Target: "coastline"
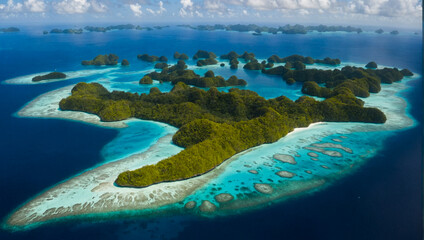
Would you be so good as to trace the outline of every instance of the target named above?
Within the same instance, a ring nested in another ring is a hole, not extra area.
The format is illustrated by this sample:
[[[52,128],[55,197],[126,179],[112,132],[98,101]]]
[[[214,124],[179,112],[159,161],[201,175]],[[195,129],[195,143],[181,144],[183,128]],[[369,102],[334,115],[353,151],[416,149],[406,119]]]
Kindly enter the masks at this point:
[[[7,219],[6,224],[12,227],[24,228],[31,225],[47,222],[70,216],[83,216],[89,214],[107,213],[134,210],[154,209],[187,200],[187,196],[191,195],[224,172],[229,165],[242,156],[263,147],[264,145],[249,149],[230,158],[211,171],[196,177],[175,182],[162,183],[139,189],[135,188],[124,188],[116,187],[113,183],[120,172],[135,169],[145,165],[151,164],[177,153],[182,149],[172,144],[172,136],[170,134],[161,138],[145,152],[99,166],[84,172],[46,191],[22,206]],[[406,111],[407,103],[402,97],[395,95],[406,88],[406,79],[399,83],[394,83],[390,85],[383,85],[382,91],[365,99],[365,106],[380,108],[387,116],[387,122],[381,125],[358,123],[314,123],[305,128],[297,128],[282,138],[286,142],[304,132],[309,132],[332,125],[334,132],[320,133],[327,136],[337,133],[388,131],[396,131],[414,126],[414,120],[409,117]],[[63,98],[68,96],[73,85],[40,95],[17,112],[17,116],[22,117],[53,118],[73,120],[110,128],[123,128],[128,126],[124,121],[116,122],[103,122],[95,115],[79,112],[65,112],[58,110],[58,102]],[[286,197],[312,191],[320,187],[325,186],[328,182],[322,179],[313,178],[308,181],[298,181],[297,186],[295,181],[285,182],[293,188],[286,189],[276,186],[274,194],[260,197],[256,199],[241,199],[220,205],[220,210],[231,210],[257,206]],[[412,80],[421,76],[417,75]]]
[[[72,89],[75,85],[71,85],[43,94],[39,96],[27,104],[14,115],[18,117],[43,118],[63,119],[76,121],[110,128],[124,128],[128,126],[124,121],[112,122],[102,122],[97,115],[82,112],[60,111],[59,108],[59,104],[60,100],[69,96]]]

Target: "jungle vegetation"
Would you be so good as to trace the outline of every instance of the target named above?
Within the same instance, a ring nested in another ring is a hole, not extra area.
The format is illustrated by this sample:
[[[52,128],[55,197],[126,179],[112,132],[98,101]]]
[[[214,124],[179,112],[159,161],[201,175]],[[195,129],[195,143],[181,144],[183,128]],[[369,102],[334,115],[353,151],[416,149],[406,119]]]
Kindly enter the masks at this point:
[[[33,77],[32,80],[34,82],[36,82],[44,80],[61,79],[63,79],[67,77],[66,74],[59,72],[52,72],[45,75],[41,75]]]
[[[182,82],[186,84],[204,88],[209,87],[214,87],[237,86],[243,86],[247,85],[246,81],[242,79],[238,79],[235,75],[226,80],[222,76],[217,76],[211,71],[207,72],[203,78],[192,70],[187,70],[187,66],[183,60],[179,60],[177,64],[170,67],[164,67],[161,72],[153,72],[148,74],[148,76],[155,80],[162,82],[170,82],[174,85],[178,83],[178,82]]]
[[[142,94],[119,91],[110,92],[99,83],[78,83],[72,90],[72,95],[61,100],[59,105],[61,110],[82,111],[98,115],[102,121],[117,121],[133,117],[167,123],[179,128],[173,139],[174,144],[186,148],[179,153],[161,161],[154,165],[150,165],[131,171],[122,172],[116,180],[116,185],[132,187],[146,187],[156,183],[186,179],[208,172],[235,154],[258,145],[275,142],[297,127],[305,127],[314,122],[353,122],[384,123],[387,117],[379,109],[364,107],[364,102],[356,97],[367,97],[371,93],[380,92],[381,83],[393,83],[413,73],[406,69],[400,71],[396,68],[368,69],[347,66],[339,70],[306,69],[304,64],[314,63],[315,59],[295,55],[284,58],[286,65],[265,69],[266,61],[259,63],[254,57],[247,62],[254,68],[262,68],[262,73],[277,75],[289,83],[303,83],[302,92],[310,95],[324,98],[321,102],[305,95],[294,101],[284,96],[266,100],[253,91],[233,88],[226,92],[219,92],[214,86],[244,85],[245,81],[233,76],[226,80],[210,71],[201,76],[189,69],[182,59],[176,65],[164,67],[161,72],[153,72],[143,77],[143,81],[149,82],[153,79],[174,84],[173,90],[165,94],[155,87],[151,88],[149,94]],[[239,55],[230,51],[224,58],[238,61]],[[205,51],[195,54],[200,58],[210,58],[210,53]],[[188,86],[211,87],[207,90]],[[271,58],[282,62],[279,56]],[[338,62],[330,58],[327,62]]]
[[[149,94],[141,94],[116,91],[110,92],[98,83],[79,83],[72,90],[72,95],[60,101],[60,109],[65,110],[83,111],[98,115],[104,121],[116,121],[133,117],[164,122],[180,128],[173,138],[173,142],[185,149],[176,155],[163,160],[154,165],[145,166],[137,170],[122,172],[115,181],[119,186],[144,187],[161,182],[181,180],[199,175],[211,170],[235,154],[261,144],[275,142],[297,127],[305,127],[314,122],[323,121],[384,123],[386,119],[385,115],[379,110],[374,108],[365,108],[362,101],[357,99],[350,90],[345,89],[338,94],[323,101],[317,101],[312,98],[305,96],[293,101],[283,96],[267,100],[252,91],[233,88],[228,93],[220,92],[215,88],[211,88],[207,91],[189,86],[179,81],[169,93],[162,93],[156,88],[152,88]]]
[[[108,54],[110,55],[104,54],[106,55],[99,55],[97,56],[92,60],[87,61],[85,60],[80,63],[83,65],[93,65],[97,66],[108,65],[117,65],[119,57],[117,55],[113,54]]]

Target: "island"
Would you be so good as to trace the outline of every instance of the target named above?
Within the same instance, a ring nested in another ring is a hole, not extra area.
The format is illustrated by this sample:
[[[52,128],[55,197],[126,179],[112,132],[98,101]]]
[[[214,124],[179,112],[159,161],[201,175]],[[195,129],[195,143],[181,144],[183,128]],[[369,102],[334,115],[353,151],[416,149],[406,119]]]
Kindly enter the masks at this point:
[[[138,25],[137,26],[132,24],[121,24],[119,25],[113,25],[105,27],[91,26],[85,26],[84,29],[85,30],[89,32],[104,32],[120,30],[145,30],[150,31],[155,29],[160,30],[168,27],[170,26],[154,26],[153,28],[151,27],[142,27]]]
[[[79,83],[72,90],[72,95],[61,100],[59,105],[61,110],[82,111],[98,115],[102,121],[117,121],[134,117],[141,119],[163,122],[179,128],[173,139],[173,143],[185,149],[179,153],[161,161],[154,165],[150,165],[131,171],[122,172],[115,181],[117,185],[125,187],[146,187],[156,183],[183,180],[203,174],[213,169],[235,154],[256,146],[277,141],[295,128],[304,127],[316,122],[362,122],[378,124],[387,121],[383,112],[376,108],[365,107],[363,101],[356,97],[368,97],[370,92],[378,92],[381,88],[380,83],[390,83],[401,80],[409,70],[400,71],[396,68],[368,69],[347,66],[340,70],[336,69],[330,70],[306,69],[299,67],[290,70],[282,66],[261,71],[265,74],[268,72],[280,74],[284,80],[292,79],[303,84],[302,90],[305,94],[325,98],[319,101],[305,95],[294,101],[282,96],[267,100],[252,91],[233,88],[226,92],[222,92],[212,86],[207,90],[188,86],[218,80],[223,83],[223,78],[215,75],[212,71],[206,72],[204,78],[187,69],[184,61],[180,60],[176,65],[163,69],[161,73],[154,72],[147,75],[142,79],[158,79],[162,81],[170,81],[175,85],[169,93],[163,93],[157,88],[151,88],[149,95],[117,91],[110,92],[99,83]],[[282,59],[303,59],[290,56]],[[226,81],[236,81],[235,76]]]
[[[376,69],[378,67],[377,63],[376,63],[372,61],[373,62],[369,62],[368,65],[367,63],[365,67],[368,68],[372,68]]]
[[[50,31],[50,33],[57,34],[62,34],[60,33],[67,34],[81,34],[83,33],[83,29],[79,28],[81,29],[61,29],[55,28]]]
[[[85,66],[88,65],[102,66],[105,65],[110,66],[117,65],[119,57],[117,55],[113,54],[108,54],[110,55],[104,54],[106,55],[100,55],[96,56],[93,60],[85,60],[80,63]]]
[[[179,60],[176,64],[170,67],[164,67],[160,73],[155,71],[146,75],[160,82],[171,82],[171,84],[175,85],[180,82],[182,82],[186,84],[204,88],[213,87],[238,86],[243,86],[247,85],[246,81],[242,79],[238,79],[235,75],[226,80],[222,76],[217,76],[211,71],[206,72],[204,77],[202,77],[197,74],[192,70],[188,70],[186,64],[183,60]]]
[[[130,64],[128,60],[127,59],[123,59],[121,63],[122,66],[129,66]]]
[[[375,30],[375,33],[380,34],[384,33],[384,30],[380,28],[380,29]]]
[[[249,53],[245,51],[242,55],[237,54],[235,51],[232,51],[227,54],[224,54],[219,57],[222,59],[226,59],[230,61],[230,68],[233,69],[237,69],[238,67],[239,62],[238,59],[241,58],[246,62],[250,61],[255,59],[255,55],[253,53]]]
[[[276,34],[280,32],[283,34],[306,34],[313,31],[322,32],[336,32],[361,33],[363,29],[349,26],[328,26],[324,25],[312,26],[306,26],[298,24],[292,25],[288,24],[284,26],[275,27],[263,26],[259,26],[255,24],[240,24],[228,25],[216,24],[214,25],[200,25],[196,26],[186,25],[178,25],[179,27],[183,27],[192,29],[197,30],[208,31],[223,30],[227,31],[248,32],[254,32],[251,34],[258,36],[263,35],[260,33],[265,33]]]
[[[137,55],[137,57],[139,60],[150,62],[155,62],[157,61],[166,62],[168,61],[167,57],[163,56],[157,57],[159,56],[145,54],[141,54]]]
[[[152,84],[153,82],[152,78],[149,76],[144,76],[141,80],[140,78],[139,84]]]
[[[290,65],[292,65],[296,62],[300,62],[306,64],[312,64],[316,63],[330,65],[334,65],[332,66],[338,65],[341,63],[340,59],[334,59],[327,57],[323,59],[314,59],[308,56],[309,57],[300,56],[302,55],[295,55],[297,54],[282,58],[281,58],[277,55],[272,55],[272,56],[268,58],[268,62],[273,63],[290,63]]]
[[[7,33],[19,32],[20,30],[19,28],[15,27],[10,27],[6,28],[0,28],[0,32]]]
[[[397,35],[400,33],[398,32],[400,31],[394,30],[389,33],[392,35]]]
[[[174,56],[174,59],[184,60],[188,60],[190,58],[184,53],[180,54],[179,52],[175,52],[173,58]]]
[[[61,72],[52,72],[45,75],[41,75],[33,77],[32,80],[33,82],[37,82],[45,80],[49,80],[64,79],[68,76],[67,75]]]
[[[154,165],[149,165],[133,171],[127,171],[120,174],[116,181],[116,185],[130,187],[144,187],[161,182],[182,180],[202,174],[211,170],[235,154],[261,144],[275,142],[297,127],[304,127],[314,122],[323,121],[351,121],[375,123],[385,123],[386,117],[379,109],[363,107],[352,94],[344,92],[322,101],[305,96],[293,101],[283,96],[267,100],[252,91],[232,88],[228,93],[219,91],[212,87],[208,91],[189,86],[179,81],[169,93],[162,93],[153,87],[150,94],[137,94],[116,91],[110,92],[98,83],[79,83],[72,89],[72,95],[60,101],[60,110],[82,111],[98,115],[104,121],[115,121],[133,117],[164,122],[180,128],[173,138],[173,142],[177,145],[185,148],[185,150]]]
[[[385,83],[390,84],[401,80],[405,76],[413,73],[406,69],[400,71],[396,68],[372,69],[366,69],[348,66],[343,67],[341,70],[336,69],[332,70],[311,69],[297,70],[291,70],[281,66],[276,68],[272,68],[268,70],[262,70],[264,74],[280,75],[287,83],[292,84],[295,82],[299,82],[303,83],[302,90],[303,93],[313,96],[328,98],[343,93],[348,92],[358,97],[368,97],[372,93],[378,93],[381,89],[381,83]],[[317,84],[325,84],[325,87],[321,87]],[[355,98],[355,101],[360,102],[361,100]]]

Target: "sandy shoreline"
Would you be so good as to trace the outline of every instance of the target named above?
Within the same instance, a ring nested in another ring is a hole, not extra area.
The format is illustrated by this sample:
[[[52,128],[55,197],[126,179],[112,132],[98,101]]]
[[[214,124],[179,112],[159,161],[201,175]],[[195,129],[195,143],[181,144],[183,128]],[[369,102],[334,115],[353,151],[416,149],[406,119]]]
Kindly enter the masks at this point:
[[[114,185],[115,178],[123,171],[136,169],[142,166],[152,164],[178,153],[182,149],[172,144],[172,131],[167,135],[161,138],[156,143],[143,153],[135,154],[117,161],[108,163],[86,171],[49,189],[22,206],[9,216],[5,224],[10,227],[24,228],[31,225],[55,220],[66,217],[99,213],[120,212],[118,211],[153,209],[183,201],[197,190],[224,172],[226,167],[241,156],[254,150],[260,146],[247,150],[232,157],[213,170],[197,177],[181,181],[161,183],[144,188],[121,188]],[[305,131],[313,131],[330,125],[345,132],[394,131],[414,126],[414,120],[408,117],[406,113],[407,102],[402,98],[394,95],[408,87],[402,83],[395,83],[390,85],[383,85],[382,91],[378,94],[373,94],[365,100],[365,107],[379,107],[387,116],[387,122],[383,124],[341,123],[315,123],[306,128],[297,128],[283,138],[292,138]],[[58,104],[61,99],[70,95],[73,84],[41,95],[20,109],[16,115],[20,117],[51,118],[74,120],[109,128],[122,128],[127,127],[126,121],[114,122],[102,122],[96,115],[79,112],[65,111],[60,111]],[[314,178],[309,181],[297,181],[287,182],[279,186],[275,185],[274,193],[263,197],[252,199],[237,199],[220,206],[220,210],[238,209],[256,206],[267,202],[313,190],[324,185],[326,180]],[[348,148],[333,144],[339,148],[348,151]]]
[[[102,122],[97,115],[81,112],[67,111],[63,111],[59,110],[59,104],[60,100],[69,96],[72,89],[75,85],[71,85],[41,95],[36,98],[19,110],[15,115],[19,117],[42,118],[47,118],[64,119],[77,121],[96,125],[104,127],[115,128],[123,128],[128,126],[124,121],[112,122]]]

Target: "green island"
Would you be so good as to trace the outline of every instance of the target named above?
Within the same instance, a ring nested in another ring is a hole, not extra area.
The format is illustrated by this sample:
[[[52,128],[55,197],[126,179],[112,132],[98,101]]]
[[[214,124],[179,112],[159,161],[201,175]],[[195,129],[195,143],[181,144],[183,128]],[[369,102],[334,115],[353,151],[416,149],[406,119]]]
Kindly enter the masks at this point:
[[[96,56],[93,60],[85,60],[80,63],[85,66],[87,65],[91,65],[100,66],[106,65],[110,66],[117,65],[119,57],[117,55],[113,54],[108,54],[110,55],[104,54],[106,55],[100,55]]]
[[[380,29],[375,30],[375,33],[380,34],[384,33],[384,30],[380,28]]]
[[[20,30],[19,28],[15,27],[10,27],[6,28],[0,28],[0,32],[6,33],[19,32]]]
[[[144,187],[163,182],[182,180],[203,174],[213,169],[232,156],[247,149],[266,143],[273,143],[297,127],[305,127],[314,122],[351,122],[384,123],[387,117],[379,109],[364,107],[364,102],[355,97],[363,92],[379,92],[381,83],[390,83],[401,80],[410,71],[386,68],[380,70],[346,67],[341,70],[321,70],[313,69],[293,70],[289,69],[281,70],[285,66],[281,66],[277,69],[270,69],[284,76],[288,73],[297,82],[303,82],[302,91],[312,95],[319,95],[307,89],[314,87],[326,99],[319,101],[305,95],[294,101],[282,96],[267,100],[252,91],[233,88],[226,92],[221,92],[213,87],[208,90],[188,86],[182,75],[169,93],[163,93],[157,88],[151,88],[149,95],[117,91],[110,92],[98,83],[78,83],[72,90],[72,95],[61,100],[59,105],[61,110],[82,111],[98,115],[102,121],[117,121],[132,117],[163,122],[179,128],[173,139],[174,144],[185,148],[183,151],[154,165],[149,165],[133,171],[127,171],[120,174],[115,182],[118,186],[133,187]],[[181,72],[188,75],[193,74],[181,59],[171,72]],[[204,78],[215,77],[213,71],[208,71]],[[164,72],[164,76],[172,75]]]
[[[218,57],[212,52],[208,52],[203,50],[199,50],[194,54],[193,58],[194,60],[198,60],[196,64],[199,66],[214,65],[218,63],[216,59],[214,58]]]
[[[127,59],[123,59],[121,63],[121,66],[129,66],[130,64],[128,60]]]
[[[137,26],[132,24],[122,24],[120,25],[113,25],[105,27],[87,26],[84,27],[84,31],[85,30],[89,32],[106,32],[116,30],[145,30],[150,31],[155,29],[160,30],[168,27],[170,26],[154,26],[153,28],[151,27],[142,27],[138,25]]]
[[[154,62],[158,61],[162,62],[166,62],[168,61],[167,57],[163,56],[158,57],[158,56],[151,55],[145,54],[141,54],[137,55],[137,57],[139,60],[150,62]]]
[[[33,83],[34,82],[37,82],[45,80],[61,79],[65,79],[67,77],[66,74],[59,72],[52,72],[45,75],[39,75],[32,78]]]
[[[332,59],[328,57],[327,57],[323,59],[314,59],[311,57],[306,57],[298,55],[295,55],[297,54],[286,57],[280,58],[280,57],[276,55],[272,55],[272,56],[268,58],[268,62],[275,63],[285,63],[289,62],[289,63],[293,64],[298,61],[305,64],[312,64],[316,63],[330,65],[337,65],[341,63],[340,59]]]
[[[179,52],[175,52],[173,58],[174,56],[174,59],[184,60],[188,60],[190,58],[184,53],[180,54]]]
[[[238,24],[230,25],[217,24],[213,25],[200,25],[196,26],[186,25],[176,25],[180,27],[184,27],[196,30],[208,31],[223,30],[227,31],[248,32],[255,32],[252,34],[259,36],[264,32],[267,33],[276,34],[281,32],[283,34],[306,34],[313,31],[322,32],[336,32],[361,33],[363,29],[349,26],[329,26],[325,25],[311,26],[306,26],[298,24],[292,25],[289,24],[282,26],[277,27],[259,26],[255,24]]]
[[[217,76],[211,71],[206,72],[204,77],[202,77],[197,74],[192,70],[188,70],[187,66],[183,60],[179,60],[176,64],[170,67],[166,66],[167,67],[162,68],[161,72],[152,72],[146,75],[152,79],[157,80],[161,83],[164,82],[171,82],[171,84],[175,85],[180,82],[182,82],[186,84],[204,88],[211,87],[241,86],[247,85],[246,81],[242,79],[238,79],[235,75],[226,80],[222,76]]]
[[[367,63],[365,67],[368,68],[372,68],[376,69],[378,67],[377,63],[376,63],[372,61],[368,63],[368,65]]]
[[[50,30],[50,33],[53,34],[81,34],[83,33],[83,29],[79,28],[80,29],[60,29],[57,28]],[[43,31],[43,34],[47,34],[48,33],[47,31]]]

